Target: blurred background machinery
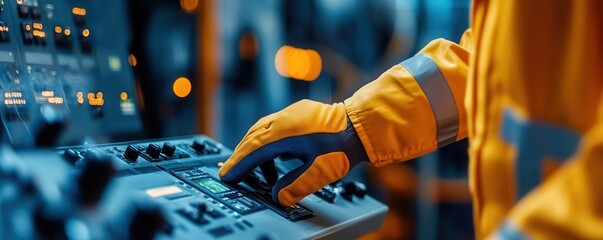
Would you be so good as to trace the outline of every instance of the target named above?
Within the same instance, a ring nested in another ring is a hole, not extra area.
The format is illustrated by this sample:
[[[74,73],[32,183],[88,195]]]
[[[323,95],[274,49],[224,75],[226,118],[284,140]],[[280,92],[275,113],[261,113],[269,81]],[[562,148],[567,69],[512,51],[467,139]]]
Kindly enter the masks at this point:
[[[170,136],[198,130],[216,138],[227,146],[234,147],[256,120],[300,99],[307,98],[324,102],[337,102],[345,99],[361,86],[373,80],[390,67],[413,55],[431,40],[441,37],[457,42],[468,25],[469,0],[379,0],[375,1],[343,0],[280,1],[276,0],[247,1],[237,0],[209,1],[182,0],[178,1],[133,1],[131,12],[146,8],[144,22],[133,21],[135,32],[147,32],[134,37],[133,51],[140,61],[135,69],[143,90],[145,102],[159,103],[162,107],[146,108],[144,112],[146,131],[154,136]],[[368,182],[373,195],[378,196],[391,206],[384,228],[368,238],[407,239],[467,239],[473,236],[470,197],[466,181],[467,175],[466,141],[447,147],[420,160],[379,169],[358,167],[347,177]],[[188,97],[180,98],[171,92],[170,86],[182,75],[190,79],[194,89]],[[157,49],[155,43],[160,45],[170,42],[162,49]],[[183,46],[189,46],[187,52],[178,52]],[[191,55],[195,46],[198,55]],[[175,59],[162,66],[166,59]]]

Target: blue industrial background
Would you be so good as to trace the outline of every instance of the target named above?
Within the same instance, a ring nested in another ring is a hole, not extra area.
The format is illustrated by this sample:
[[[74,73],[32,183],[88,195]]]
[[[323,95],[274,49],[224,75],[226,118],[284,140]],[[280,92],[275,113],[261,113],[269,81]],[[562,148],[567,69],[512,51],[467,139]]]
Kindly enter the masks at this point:
[[[194,9],[203,7],[202,2],[194,0],[129,0],[132,39],[131,48],[136,82],[140,85],[142,118],[146,134],[150,137],[177,136],[199,132],[209,135],[233,149],[250,126],[261,117],[279,110],[300,99],[307,98],[324,102],[339,102],[350,96],[355,90],[379,76],[382,72],[414,54],[431,40],[442,37],[457,42],[468,25],[470,4],[468,0],[260,0],[253,1],[237,0],[216,0],[209,11],[198,11]],[[390,204],[392,210],[381,233],[377,233],[376,238],[430,239],[467,239],[473,237],[471,206],[468,197],[468,189],[461,187],[466,181],[467,158],[466,154],[467,142],[463,141],[424,157],[423,161],[412,161],[381,171],[366,167],[357,167],[349,177],[365,180],[371,187],[373,194]],[[320,74],[311,82],[280,76],[275,67],[276,53],[283,46],[314,50],[320,55],[322,62]],[[200,43],[204,37],[199,20],[208,12],[213,12],[216,44],[204,48]],[[201,89],[207,86],[200,82],[205,69],[199,67],[202,58],[213,60],[219,75],[211,89]],[[184,98],[174,95],[174,81],[181,77],[189,79],[194,90]],[[387,179],[400,176],[400,185],[408,185],[408,179],[414,179],[408,191],[397,192],[388,187]],[[204,121],[210,124],[211,132],[205,132],[197,126]],[[208,101],[199,101],[204,90],[212,91]],[[442,193],[435,198],[430,192]]]

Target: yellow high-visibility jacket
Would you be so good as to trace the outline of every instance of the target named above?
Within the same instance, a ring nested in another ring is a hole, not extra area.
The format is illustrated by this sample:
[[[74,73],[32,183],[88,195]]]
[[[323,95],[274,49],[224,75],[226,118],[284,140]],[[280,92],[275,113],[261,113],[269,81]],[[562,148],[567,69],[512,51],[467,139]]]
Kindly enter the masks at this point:
[[[364,146],[372,164],[377,167],[414,158],[466,137],[470,138],[470,186],[473,196],[476,237],[480,239],[487,237],[553,239],[603,239],[603,59],[603,0],[554,1],[548,0],[473,0],[471,27],[464,35],[459,44],[440,39],[433,41],[413,57],[393,67],[345,101],[346,110]]]

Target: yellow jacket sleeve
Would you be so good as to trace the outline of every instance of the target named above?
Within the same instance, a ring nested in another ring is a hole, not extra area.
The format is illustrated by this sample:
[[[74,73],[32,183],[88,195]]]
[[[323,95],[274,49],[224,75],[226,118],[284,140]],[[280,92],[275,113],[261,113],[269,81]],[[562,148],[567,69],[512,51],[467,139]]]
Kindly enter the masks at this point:
[[[364,146],[370,161],[374,166],[379,167],[395,162],[411,159],[435,150],[440,147],[467,137],[466,116],[464,105],[464,100],[471,42],[471,31],[467,30],[460,41],[460,45],[443,39],[438,39],[431,42],[416,55],[389,69],[377,79],[361,88],[351,97],[345,100],[346,110]]]
[[[603,123],[600,123],[586,133],[582,140],[580,148],[574,158],[568,162],[553,175],[519,202],[513,209],[507,219],[492,237],[498,239],[603,239],[603,160]]]

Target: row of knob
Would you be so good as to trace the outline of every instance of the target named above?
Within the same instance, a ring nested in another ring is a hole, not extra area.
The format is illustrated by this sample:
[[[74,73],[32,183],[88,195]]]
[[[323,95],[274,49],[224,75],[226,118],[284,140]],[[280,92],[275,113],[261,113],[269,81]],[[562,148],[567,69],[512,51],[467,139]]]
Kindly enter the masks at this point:
[[[367,190],[366,186],[362,183],[356,181],[352,181],[345,183],[339,181],[332,184],[325,186],[318,191],[313,194],[318,197],[330,203],[334,203],[336,197],[339,192],[340,196],[349,201],[353,201],[354,196],[359,198],[363,198],[366,196]]]
[[[169,142],[165,142],[161,148],[158,144],[152,143],[148,144],[147,149],[142,150],[133,145],[128,145],[123,153],[123,158],[127,161],[132,163],[137,161],[143,151],[149,157],[153,159],[159,159],[162,155],[168,158],[174,157],[178,158],[176,151],[176,146]],[[211,143],[207,141],[194,140],[189,146],[193,150],[200,154],[215,154],[220,153],[220,148]],[[81,155],[77,150],[72,149],[68,149],[63,152],[64,157],[71,163],[74,164],[82,158],[87,158],[87,155],[95,153],[92,150],[88,150]]]
[[[176,150],[176,146],[169,142],[165,142],[161,148],[156,144],[152,143],[147,146],[145,153],[150,157],[154,159],[158,159],[162,153],[163,154],[168,157],[172,157]],[[212,154],[220,153],[220,149],[216,146],[207,141],[194,140],[190,146],[190,148],[197,152],[199,154],[209,153]],[[141,153],[139,149],[132,145],[128,145],[123,155],[126,160],[132,162],[136,162]]]
[[[175,153],[176,149],[176,148],[173,144],[169,142],[165,142],[161,148],[156,144],[152,143],[148,145],[145,152],[151,157],[154,158],[159,158],[161,153],[162,153],[167,156],[171,156]],[[125,159],[131,162],[135,162],[138,158],[140,154],[140,152],[137,148],[132,145],[128,145],[123,155]]]

